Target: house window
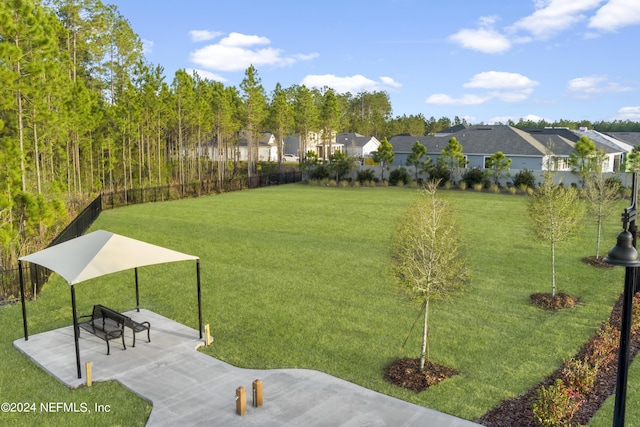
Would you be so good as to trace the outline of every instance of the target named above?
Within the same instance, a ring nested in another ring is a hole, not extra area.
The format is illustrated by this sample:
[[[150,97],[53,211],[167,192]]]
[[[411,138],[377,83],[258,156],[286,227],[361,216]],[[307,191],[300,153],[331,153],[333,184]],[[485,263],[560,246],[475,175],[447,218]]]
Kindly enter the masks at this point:
[[[552,170],[559,171],[565,171],[570,169],[569,161],[569,157],[554,157],[552,161]]]
[[[621,171],[622,159],[622,155],[615,155],[614,158],[614,163],[613,170],[614,172],[618,172]]]

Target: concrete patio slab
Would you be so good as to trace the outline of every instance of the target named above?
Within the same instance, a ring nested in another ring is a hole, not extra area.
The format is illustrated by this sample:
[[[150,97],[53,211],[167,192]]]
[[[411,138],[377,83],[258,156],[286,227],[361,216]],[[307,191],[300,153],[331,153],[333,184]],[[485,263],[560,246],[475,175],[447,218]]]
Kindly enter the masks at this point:
[[[126,312],[134,320],[151,322],[151,343],[142,333],[137,336],[135,348],[130,346],[132,340],[131,331],[127,330],[125,351],[116,340],[111,342],[111,355],[107,355],[105,342],[81,329],[80,350],[83,378],[85,362],[91,361],[93,381],[116,380],[154,405],[147,426],[204,425],[244,426],[413,426],[470,427],[478,424],[403,401],[314,370],[296,369],[255,370],[237,368],[195,350],[203,344],[195,330],[147,310]],[[73,329],[69,326],[14,341],[14,346],[41,367],[71,389],[84,384],[86,380],[77,378]],[[247,391],[247,412],[243,417],[236,414],[235,397],[236,389],[242,385]],[[259,378],[263,384],[264,405],[258,408],[252,407],[252,382]]]

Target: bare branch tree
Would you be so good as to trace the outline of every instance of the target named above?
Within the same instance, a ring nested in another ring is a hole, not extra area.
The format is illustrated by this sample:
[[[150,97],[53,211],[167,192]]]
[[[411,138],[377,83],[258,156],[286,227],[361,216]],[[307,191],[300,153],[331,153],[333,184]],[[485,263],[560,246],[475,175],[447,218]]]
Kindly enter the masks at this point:
[[[429,302],[433,299],[442,299],[460,289],[468,281],[468,272],[465,260],[461,253],[461,244],[453,213],[446,202],[436,195],[438,181],[430,181],[418,199],[401,220],[395,235],[394,250],[394,275],[411,297],[423,303],[425,308],[423,325],[422,346],[420,358],[420,370],[424,369],[425,361],[428,357],[428,336]]]

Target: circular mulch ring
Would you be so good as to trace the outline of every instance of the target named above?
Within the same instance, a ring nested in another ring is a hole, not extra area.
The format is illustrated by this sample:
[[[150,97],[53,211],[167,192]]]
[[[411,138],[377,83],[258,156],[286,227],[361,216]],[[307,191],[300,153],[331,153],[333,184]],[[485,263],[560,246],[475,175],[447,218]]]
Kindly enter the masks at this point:
[[[580,300],[576,297],[568,294],[562,293],[556,293],[555,297],[548,293],[535,293],[530,296],[530,299],[533,304],[539,307],[549,310],[558,310],[572,307],[576,305]]]
[[[548,293],[543,293],[531,294],[530,298],[532,304],[547,310],[561,310],[564,308],[568,308],[572,307],[580,302],[580,299],[571,295],[560,292],[553,296]]]
[[[614,265],[607,263],[603,261],[604,257],[589,256],[591,257],[586,257],[582,259],[583,262],[589,265],[600,268],[612,268],[615,266]]]
[[[420,370],[420,362],[418,358],[402,358],[393,362],[385,368],[384,375],[384,379],[400,387],[413,391],[420,392],[450,377],[458,374],[457,370],[446,367],[430,361],[425,361],[425,366],[423,371]]]

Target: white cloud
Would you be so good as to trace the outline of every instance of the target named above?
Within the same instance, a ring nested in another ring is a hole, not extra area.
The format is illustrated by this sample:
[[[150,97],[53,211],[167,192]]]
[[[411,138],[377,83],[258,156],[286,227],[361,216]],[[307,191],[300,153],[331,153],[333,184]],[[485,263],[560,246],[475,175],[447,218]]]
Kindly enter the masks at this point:
[[[194,42],[206,41],[214,39],[222,35],[222,33],[213,31],[205,30],[190,30],[189,34]]]
[[[533,88],[539,84],[539,83],[519,73],[490,71],[475,74],[469,82],[462,85],[467,88],[484,89],[489,90],[488,96],[498,99],[504,102],[518,102],[527,99],[533,92]]]
[[[487,92],[482,95],[467,94],[457,98],[447,94],[435,94],[428,97],[426,101],[428,104],[447,105],[476,105],[484,103],[490,100],[495,99],[505,102],[518,102],[526,99],[533,93],[533,89],[538,83],[521,74],[507,72],[489,71],[476,74],[471,78],[469,82],[463,84],[463,87],[474,89],[483,89]]]
[[[379,81],[372,80],[362,75],[357,75],[344,77],[340,77],[332,74],[326,74],[324,75],[308,75],[302,80],[301,84],[311,88],[314,87],[319,88],[328,87],[332,88],[339,93],[357,93],[361,91],[381,91],[402,86],[389,77],[380,77]]]
[[[546,40],[563,31],[587,19],[585,13],[598,7],[604,0],[536,0],[536,11],[532,14],[519,20],[508,29],[511,31],[525,31],[532,34],[537,39]]]
[[[384,84],[391,87],[395,88],[399,88],[402,87],[402,84],[395,82],[393,78],[385,76],[380,76],[380,81]]]
[[[538,85],[538,82],[534,81],[523,75],[518,73],[491,71],[479,73],[473,76],[469,82],[462,86],[470,88],[493,89],[518,90],[533,88],[534,86]]]
[[[488,101],[491,98],[488,96],[483,97],[475,95],[464,95],[461,97],[456,98],[446,94],[435,94],[428,97],[425,102],[428,104],[439,105],[449,105],[456,106],[473,105],[477,105],[482,104]]]
[[[143,53],[145,54],[149,54],[153,52],[154,42],[150,40],[144,39],[140,40],[142,41]]]
[[[228,81],[229,80],[219,75],[205,70],[197,69],[184,69],[187,73],[192,75],[196,73],[202,78],[214,81],[222,82],[223,83]]]
[[[315,53],[309,54],[285,55],[281,49],[269,47],[271,42],[268,38],[255,35],[247,35],[234,32],[223,38],[218,43],[205,46],[190,53],[190,61],[206,69],[218,71],[241,71],[252,65],[257,67],[265,65],[274,66],[283,66],[290,65],[301,60],[309,60],[319,56]]]
[[[586,76],[572,79],[568,83],[568,91],[578,98],[588,98],[595,94],[606,93],[616,93],[630,91],[632,88],[624,86],[616,82],[611,82],[607,77],[601,76]]]
[[[510,49],[511,43],[504,35],[493,29],[493,25],[498,19],[493,16],[480,17],[480,28],[476,29],[463,29],[454,34],[449,36],[449,40],[457,43],[465,48],[492,54],[505,52]]]
[[[630,120],[628,121],[639,122],[640,120],[640,106],[636,106],[634,107],[623,107],[618,110],[618,114],[616,118],[623,121]]]
[[[490,124],[501,123],[505,124],[509,122],[509,120],[514,121],[512,122],[518,123],[521,119],[524,121],[540,122],[542,120],[552,123],[555,120],[544,118],[534,114],[530,114],[523,117],[507,116],[498,116],[491,119],[486,123]]]
[[[246,47],[256,45],[266,45],[270,44],[270,40],[267,38],[262,36],[241,34],[241,33],[232,32],[226,37],[221,40],[219,44],[223,46],[230,47]]]
[[[640,2],[637,0],[609,0],[607,4],[603,5],[589,21],[588,27],[601,31],[610,32],[614,31],[625,26],[640,24]]]
[[[533,88],[528,88],[524,89],[508,91],[494,91],[488,92],[492,98],[496,98],[504,102],[508,102],[510,103],[523,101],[531,96],[533,92]]]

